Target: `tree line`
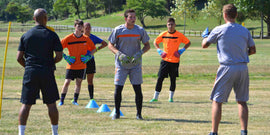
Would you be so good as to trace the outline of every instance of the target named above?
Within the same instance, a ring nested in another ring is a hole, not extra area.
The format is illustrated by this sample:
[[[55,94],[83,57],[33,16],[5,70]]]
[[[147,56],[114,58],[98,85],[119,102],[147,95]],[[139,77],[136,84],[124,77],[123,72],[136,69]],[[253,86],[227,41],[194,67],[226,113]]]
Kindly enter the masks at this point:
[[[247,18],[257,20],[261,19],[262,23],[264,21],[267,25],[268,36],[270,36],[270,0],[0,0],[0,21],[13,21],[15,20],[19,22],[24,23],[32,19],[33,14],[33,10],[39,8],[43,8],[47,10],[49,18],[50,19],[60,20],[68,18],[71,16],[76,16],[76,18],[87,19],[113,13],[124,9],[131,8],[136,10],[138,20],[140,21],[144,28],[148,26],[144,23],[144,19],[149,16],[153,18],[163,18],[170,15],[175,17],[178,16],[196,21],[198,20],[198,16],[202,15],[206,18],[210,16],[218,19],[221,25],[222,15],[222,9],[223,5],[230,3],[234,3],[238,9],[238,15],[237,20],[239,23],[243,22]],[[261,31],[263,32],[263,28]]]

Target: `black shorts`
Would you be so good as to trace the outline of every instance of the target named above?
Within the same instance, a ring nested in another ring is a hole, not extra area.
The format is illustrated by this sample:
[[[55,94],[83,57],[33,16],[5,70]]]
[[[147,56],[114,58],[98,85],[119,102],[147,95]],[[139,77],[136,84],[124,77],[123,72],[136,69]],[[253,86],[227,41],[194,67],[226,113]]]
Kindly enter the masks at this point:
[[[179,75],[178,69],[179,67],[179,63],[173,63],[162,60],[161,59],[160,68],[158,74],[159,77],[162,77],[167,78],[168,76],[169,74],[170,76],[171,77],[178,77]]]
[[[86,75],[86,73],[85,75],[86,71],[85,73],[86,69],[82,69],[78,70],[67,69],[66,71],[66,75],[65,79],[69,79],[74,80],[76,78],[85,79]]]
[[[39,94],[39,93],[41,89],[43,99],[43,103],[47,104],[51,104],[56,102],[59,98],[59,94],[58,89],[55,78],[53,69],[51,68],[45,67],[47,68],[36,68],[26,67],[23,79],[22,93],[21,96],[21,103],[29,105],[35,104],[36,103],[36,99]]]
[[[96,67],[94,58],[93,58],[87,62],[87,65],[86,74],[91,74],[96,73]]]

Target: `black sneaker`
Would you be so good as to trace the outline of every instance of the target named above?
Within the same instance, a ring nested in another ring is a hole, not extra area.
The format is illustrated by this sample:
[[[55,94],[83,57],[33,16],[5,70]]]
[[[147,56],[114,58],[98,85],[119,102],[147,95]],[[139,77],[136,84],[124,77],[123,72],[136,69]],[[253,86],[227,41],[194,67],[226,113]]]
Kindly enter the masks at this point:
[[[216,133],[210,132],[210,134],[208,135],[219,135]]]
[[[112,120],[119,119],[120,118],[120,114],[117,114],[115,113],[112,118]]]
[[[241,130],[241,135],[247,135],[247,133],[248,135],[247,130]]]
[[[137,115],[136,118],[138,120],[143,120],[143,117],[141,115]]]

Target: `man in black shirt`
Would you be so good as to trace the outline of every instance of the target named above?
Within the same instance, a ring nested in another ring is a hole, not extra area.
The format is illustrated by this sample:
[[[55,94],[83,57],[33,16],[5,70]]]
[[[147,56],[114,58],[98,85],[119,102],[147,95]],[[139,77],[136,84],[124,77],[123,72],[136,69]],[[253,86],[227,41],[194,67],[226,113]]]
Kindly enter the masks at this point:
[[[40,90],[41,90],[43,98],[43,102],[47,105],[52,126],[53,135],[58,135],[58,122],[59,116],[58,111],[56,106],[56,102],[59,98],[58,88],[56,83],[54,73],[55,68],[55,63],[61,61],[62,57],[62,53],[63,49],[59,38],[56,33],[46,28],[47,18],[47,13],[45,9],[40,8],[35,10],[33,19],[35,20],[35,26],[27,32],[21,37],[20,44],[18,48],[17,59],[18,63],[24,67],[25,71],[23,79],[23,83],[21,99],[22,106],[19,113],[19,135],[24,135],[24,132],[28,116],[32,105],[36,103],[36,98]],[[56,55],[54,59],[53,55],[54,51]]]

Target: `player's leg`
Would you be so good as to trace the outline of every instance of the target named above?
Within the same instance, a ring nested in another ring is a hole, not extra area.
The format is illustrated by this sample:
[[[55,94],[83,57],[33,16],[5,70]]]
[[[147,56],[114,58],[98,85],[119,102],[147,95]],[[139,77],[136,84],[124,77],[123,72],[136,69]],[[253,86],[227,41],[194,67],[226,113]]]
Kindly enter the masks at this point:
[[[60,106],[64,104],[64,100],[66,96],[68,90],[69,84],[70,86],[71,79],[65,79],[65,80],[64,84],[62,88],[60,101],[58,105]]]
[[[137,110],[137,114],[136,117],[138,120],[142,120],[143,119],[141,114],[142,110],[143,96],[141,88],[141,85],[133,85],[133,87],[135,94],[135,101]]]
[[[87,66],[86,73],[87,75],[88,89],[90,100],[94,98],[94,87],[93,83],[94,75],[96,72],[95,60],[93,59],[91,59],[91,60],[87,62]]]
[[[169,100],[169,102],[173,102],[173,99],[176,86],[176,76],[170,76],[170,84],[171,82],[170,87]]]
[[[50,117],[52,130],[52,135],[58,135],[58,128],[59,114],[58,110],[56,106],[56,103],[55,102],[51,104],[47,104],[49,117]]]
[[[115,110],[116,112],[112,119],[114,119],[112,120],[116,119],[120,118],[120,108],[122,99],[122,95],[123,85],[115,85],[115,91],[114,95],[115,105]]]
[[[240,120],[241,128],[241,135],[247,135],[248,119],[248,107],[246,103],[247,102],[244,102],[238,101],[238,107],[239,113],[238,111]]]
[[[169,98],[169,102],[173,102],[173,97],[175,92],[176,86],[176,77],[179,77],[179,70],[178,72],[179,67],[179,63],[169,63],[169,68],[170,84],[170,91]]]
[[[74,98],[72,102],[74,105],[78,105],[77,100],[78,100],[81,87],[82,79],[80,78],[76,78],[76,83],[75,87]]]
[[[21,108],[19,112],[19,135],[24,135],[25,129],[27,122],[27,121],[31,107],[33,105],[30,105],[22,104]]]
[[[218,131],[218,127],[221,119],[222,107],[222,103],[221,103],[214,101],[212,103],[212,131],[210,132],[215,133],[219,132]]]
[[[88,89],[90,100],[94,98],[94,87],[93,83],[94,73],[90,74],[87,74]]]
[[[120,109],[122,98],[122,93],[123,87],[125,83],[128,73],[128,70],[123,68],[121,70],[120,66],[118,69],[116,66],[115,73],[114,83],[115,85],[115,91],[114,95],[115,105],[116,112],[114,116],[112,117],[113,121],[115,119],[119,119],[120,117]]]
[[[163,77],[158,77],[157,82],[155,88],[155,92],[153,98],[150,102],[154,102],[159,100],[158,99],[160,93],[162,89],[163,82],[165,78]]]

